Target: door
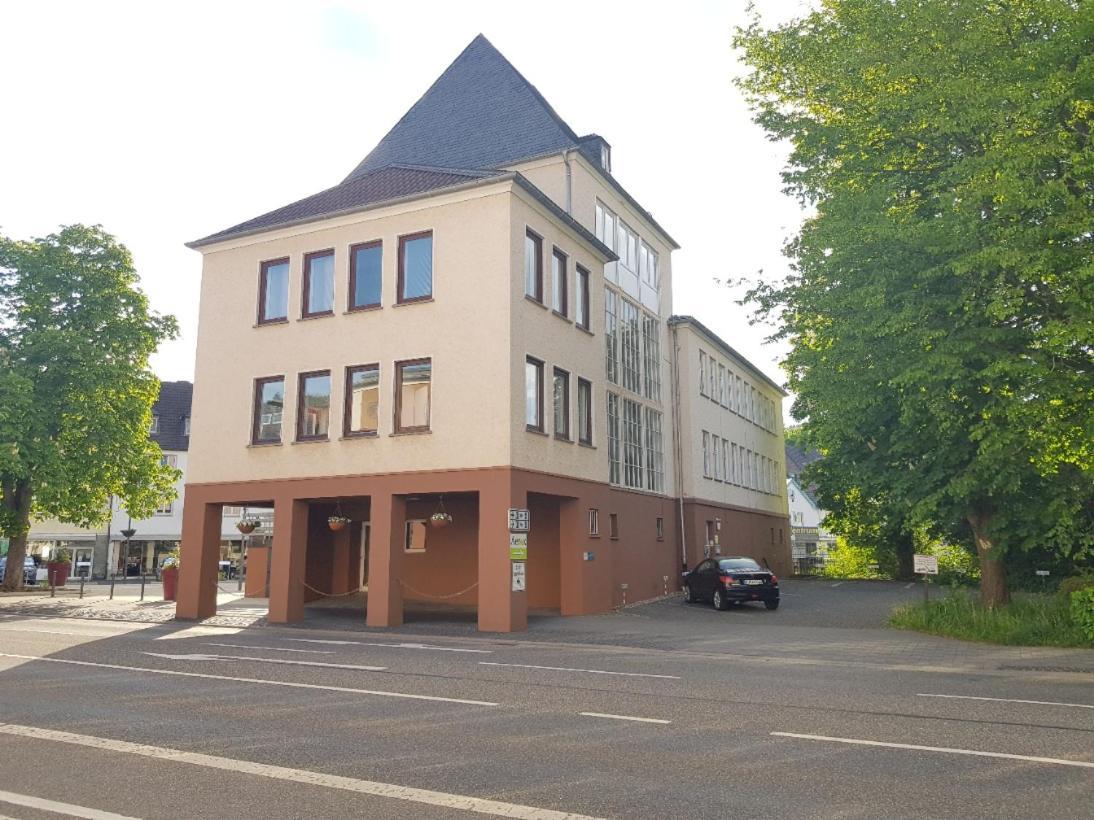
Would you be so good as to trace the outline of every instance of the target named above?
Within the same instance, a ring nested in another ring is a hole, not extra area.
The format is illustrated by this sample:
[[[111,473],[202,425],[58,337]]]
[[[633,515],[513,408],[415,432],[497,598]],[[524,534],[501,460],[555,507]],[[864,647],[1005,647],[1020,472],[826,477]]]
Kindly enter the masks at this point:
[[[699,597],[708,598],[712,596],[718,579],[718,563],[710,558],[700,563],[693,574],[697,578],[697,583],[693,584],[693,590]]]

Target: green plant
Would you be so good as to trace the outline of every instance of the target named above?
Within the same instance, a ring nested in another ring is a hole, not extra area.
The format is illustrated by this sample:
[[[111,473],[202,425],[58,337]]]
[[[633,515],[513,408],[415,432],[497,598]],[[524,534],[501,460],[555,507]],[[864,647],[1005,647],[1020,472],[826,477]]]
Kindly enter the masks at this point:
[[[823,574],[827,577],[859,579],[877,579],[885,577],[878,568],[876,551],[872,548],[854,545],[842,537],[837,537],[836,543],[829,551]]]
[[[1094,585],[1074,592],[1070,596],[1070,610],[1072,619],[1089,641],[1094,645]]]
[[[70,563],[72,559],[70,551],[66,549],[62,548],[54,551],[53,556],[49,559],[49,563]]]
[[[936,580],[940,583],[955,585],[974,584],[979,580],[980,574],[979,566],[976,556],[959,544],[937,543],[927,549],[927,553],[938,558],[939,574]]]
[[[171,568],[178,569],[180,565],[180,550],[177,548],[167,554],[161,565],[161,570]]]
[[[1059,593],[1065,597],[1070,597],[1072,594],[1081,590],[1094,589],[1094,574],[1082,574],[1063,579],[1059,586]]]

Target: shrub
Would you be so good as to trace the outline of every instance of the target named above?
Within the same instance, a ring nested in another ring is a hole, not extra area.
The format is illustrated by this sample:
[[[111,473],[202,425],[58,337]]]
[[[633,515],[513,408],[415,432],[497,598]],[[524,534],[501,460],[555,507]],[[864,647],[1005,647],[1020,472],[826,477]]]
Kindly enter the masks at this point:
[[[1094,589],[1094,574],[1084,574],[1066,578],[1062,580],[1059,586],[1059,592],[1065,597],[1069,597],[1075,592],[1086,589]]]
[[[877,579],[883,577],[878,568],[878,559],[874,548],[852,545],[844,537],[838,537],[834,546],[829,550],[823,573],[826,577],[860,579]]]
[[[1094,644],[1094,585],[1074,592],[1070,596],[1070,609],[1072,619],[1090,642]]]
[[[960,545],[944,543],[937,543],[930,546],[927,550],[928,554],[934,555],[938,560],[939,569],[938,582],[946,584],[974,584],[979,580],[980,574],[979,564],[975,555]]]

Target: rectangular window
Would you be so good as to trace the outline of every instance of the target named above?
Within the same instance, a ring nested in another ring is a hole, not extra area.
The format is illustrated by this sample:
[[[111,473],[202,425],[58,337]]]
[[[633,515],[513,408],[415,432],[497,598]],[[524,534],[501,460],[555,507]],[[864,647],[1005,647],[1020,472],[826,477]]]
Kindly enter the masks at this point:
[[[432,230],[399,237],[398,292],[398,303],[404,303],[431,299],[433,295],[433,237]]]
[[[158,415],[153,414],[150,421],[149,430],[149,434],[158,434],[159,432],[160,420]]]
[[[280,443],[282,422],[284,407],[284,378],[280,376],[256,379],[253,412],[252,435],[252,443],[257,444]]]
[[[606,353],[606,376],[608,381],[615,384],[619,384],[619,362],[618,349],[619,345],[618,332],[618,305],[619,297],[613,290],[605,288],[605,331]]]
[[[350,264],[348,309],[352,311],[380,306],[382,286],[382,242],[378,240],[350,247]]]
[[[576,269],[575,308],[575,321],[578,326],[586,330],[590,330],[590,303],[589,272],[579,265]]]
[[[636,393],[641,393],[640,368],[640,343],[639,310],[636,305],[624,298],[621,302],[622,310],[620,328],[622,381],[624,387]]]
[[[191,417],[187,416],[183,418],[183,436],[190,436],[191,432]]]
[[[431,358],[399,362],[395,363],[395,433],[427,432],[430,427],[431,397]]]
[[[579,377],[577,383],[578,441],[583,444],[591,445],[593,441],[593,425],[592,386],[590,382]]]
[[[599,536],[599,510],[591,507],[588,511],[588,534],[591,536]]]
[[[732,466],[730,458],[730,441],[723,439],[722,444],[723,476],[724,480],[728,483],[731,482],[731,474]]]
[[[346,367],[344,422],[343,434],[348,436],[376,434],[378,429],[379,377],[379,364]]]
[[[526,230],[524,270],[525,268],[525,294],[535,300],[542,303],[543,299],[543,273],[542,238],[530,230]]]
[[[712,439],[713,478],[717,481],[722,481],[724,478],[722,470],[721,445],[721,438],[715,434]]]
[[[737,458],[738,444],[732,444],[731,446],[732,450],[730,455],[729,474],[731,483],[735,484],[739,484],[739,477],[737,469]]]
[[[742,446],[738,446],[737,457],[738,484],[741,486],[747,486],[747,478],[745,472],[745,448]]]
[[[727,407],[728,405],[726,374],[726,369],[724,365],[718,364],[718,401],[722,406]]]
[[[173,514],[173,502],[168,502],[163,506],[156,508],[154,515],[165,516],[169,516]]]
[[[616,220],[617,230],[617,238],[616,251],[619,257],[619,263],[628,270],[638,273],[638,237],[627,225],[620,220]]]
[[[306,318],[333,314],[334,280],[334,250],[306,254],[304,258],[304,267],[302,309],[302,317]]]
[[[658,254],[643,241],[640,245],[639,255],[640,269],[640,274],[643,282],[655,290],[659,289],[659,281]]]
[[[643,383],[644,395],[648,398],[659,402],[661,397],[661,378],[660,329],[659,321],[651,315],[643,313],[642,318],[643,358]]]
[[[297,440],[310,440],[327,439],[330,419],[330,371],[315,371],[313,372],[300,374],[297,402]]]
[[[621,453],[619,403],[619,395],[612,393],[607,393],[607,416],[609,463],[609,481],[613,484],[621,484]]]
[[[260,268],[260,283],[258,324],[287,320],[288,310],[288,294],[289,258],[262,262]]]
[[[737,376],[735,380],[736,382],[735,405],[733,409],[740,415],[744,416],[744,394],[743,390],[744,386],[742,377]]]
[[[656,538],[660,541],[664,540],[664,517],[656,517]]]
[[[404,548],[406,552],[420,552],[424,553],[426,549],[426,538],[428,529],[426,520],[407,520],[405,526],[405,544]]]
[[[664,467],[662,433],[662,414],[648,407],[645,410],[645,439],[646,451],[645,455],[646,469],[646,489],[659,493],[664,491]]]
[[[619,538],[619,528],[618,515],[615,513],[609,513],[609,534],[611,539],[616,540]]]
[[[543,408],[543,362],[527,356],[525,369],[526,381],[526,426],[529,431],[544,432]]]
[[[707,357],[704,351],[700,350],[699,353],[699,391],[700,395],[705,396],[707,395],[707,384],[706,380],[707,362]]]
[[[623,452],[624,482],[625,486],[640,489],[644,488],[643,463],[643,451],[641,405],[636,402],[623,398]]]
[[[702,435],[703,476],[708,478],[712,477],[711,453],[710,432],[703,430]]]
[[[595,225],[597,238],[607,246],[610,250],[615,250],[616,242],[616,218],[614,213],[608,208],[598,201],[596,205]]]
[[[567,255],[555,248],[552,253],[552,309],[563,316],[568,316],[568,286]]]
[[[556,367],[553,371],[553,397],[554,419],[554,434],[556,438],[568,441],[570,440],[570,386],[569,373]]]

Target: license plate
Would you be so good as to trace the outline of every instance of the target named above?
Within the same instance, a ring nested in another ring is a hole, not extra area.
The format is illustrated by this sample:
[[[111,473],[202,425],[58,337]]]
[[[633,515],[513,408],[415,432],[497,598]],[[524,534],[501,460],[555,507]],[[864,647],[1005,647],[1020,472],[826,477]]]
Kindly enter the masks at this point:
[[[745,582],[746,585],[761,585],[764,583],[762,579],[759,580],[755,579],[746,579]]]

